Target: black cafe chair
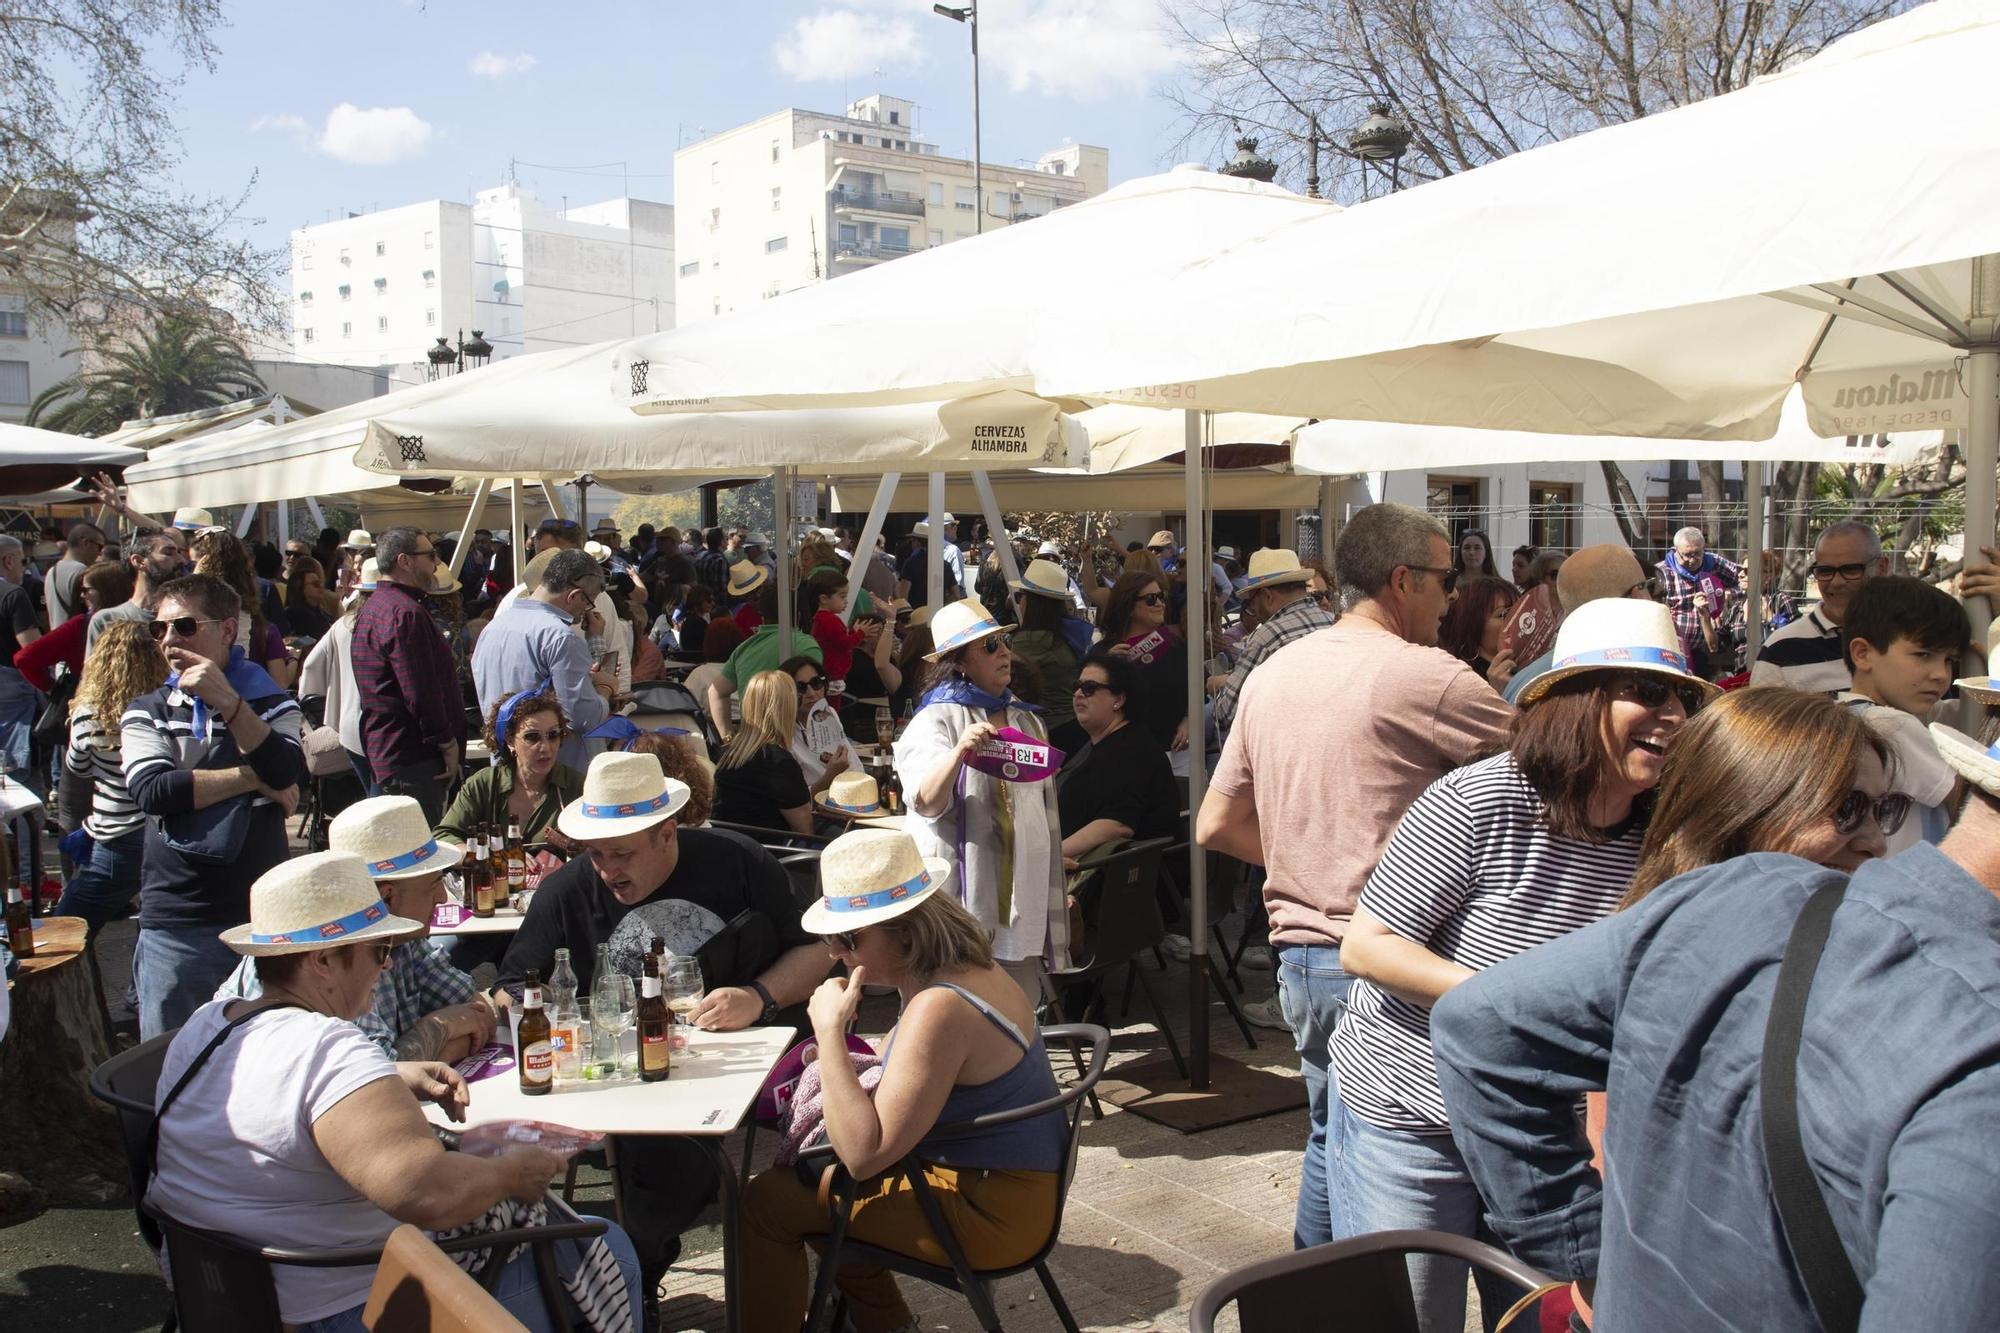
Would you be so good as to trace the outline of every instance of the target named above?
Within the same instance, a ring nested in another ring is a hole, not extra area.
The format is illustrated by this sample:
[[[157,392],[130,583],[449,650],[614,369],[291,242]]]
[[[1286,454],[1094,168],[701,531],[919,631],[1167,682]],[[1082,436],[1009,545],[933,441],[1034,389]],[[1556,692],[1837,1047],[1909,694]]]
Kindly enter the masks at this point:
[[[837,1164],[833,1186],[833,1226],[829,1236],[807,1238],[822,1253],[806,1325],[810,1333],[841,1326],[845,1300],[827,1301],[836,1291],[832,1278],[843,1263],[860,1262],[963,1293],[986,1333],[1001,1333],[1003,1328],[989,1290],[990,1283],[1031,1269],[1036,1273],[1066,1333],[1078,1333],[1078,1327],[1046,1262],[1060,1236],[1063,1214],[1075,1167],[1085,1100],[1101,1078],[1108,1059],[1110,1034],[1104,1027],[1078,1024],[1044,1026],[1039,1030],[1045,1047],[1089,1045],[1091,1053],[1083,1074],[1053,1097],[1026,1107],[981,1116],[959,1124],[937,1127],[932,1134],[971,1133],[1061,1110],[1068,1120],[1067,1145],[1060,1173],[1054,1219],[1031,1259],[1002,1269],[980,1270],[972,1268],[925,1176],[922,1162],[911,1154],[883,1173],[905,1177],[950,1265],[938,1265],[852,1239],[846,1231],[859,1185]],[[831,1303],[832,1324],[821,1322]]]
[[[116,1111],[140,1232],[157,1259],[164,1245],[171,1251],[173,1300],[161,1332],[231,1329],[233,1333],[279,1333],[284,1327],[276,1296],[273,1265],[340,1267],[373,1264],[381,1258],[382,1247],[311,1251],[261,1244],[183,1224],[148,1202],[149,1170],[147,1148],[160,1069],[177,1030],[150,1039],[97,1065],[90,1078],[91,1093]],[[516,1245],[529,1245],[554,1328],[571,1328],[551,1248],[554,1241],[598,1236],[607,1229],[603,1219],[587,1219],[535,1228],[519,1228],[437,1242],[444,1252],[492,1251],[480,1278],[489,1293],[497,1282],[505,1254]]]

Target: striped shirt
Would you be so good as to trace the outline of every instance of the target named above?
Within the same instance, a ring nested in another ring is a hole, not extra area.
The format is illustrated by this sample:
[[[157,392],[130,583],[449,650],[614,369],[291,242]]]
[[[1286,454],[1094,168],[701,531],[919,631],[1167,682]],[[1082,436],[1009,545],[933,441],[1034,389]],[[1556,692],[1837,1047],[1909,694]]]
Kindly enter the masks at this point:
[[[1433,783],[1403,817],[1361,895],[1359,903],[1400,935],[1447,959],[1477,971],[1599,920],[1614,911],[1636,868],[1645,823],[1635,818],[1612,830],[1607,843],[1585,843],[1556,836],[1545,826],[1543,803],[1507,752],[1456,770]],[[1429,1009],[1405,1002],[1370,982],[1357,980],[1329,1045],[1342,1102],[1359,1117],[1380,1128],[1416,1134],[1444,1135],[1450,1131],[1430,1042]]]
[[[118,738],[109,732],[89,705],[74,709],[65,761],[68,770],[91,783],[91,810],[82,825],[93,840],[105,843],[143,829],[144,817],[126,786]]]
[[[1750,686],[1779,685],[1802,691],[1832,695],[1852,688],[1851,674],[1845,663],[1840,628],[1825,619],[1818,607],[1778,629],[1767,638],[1750,670]]]

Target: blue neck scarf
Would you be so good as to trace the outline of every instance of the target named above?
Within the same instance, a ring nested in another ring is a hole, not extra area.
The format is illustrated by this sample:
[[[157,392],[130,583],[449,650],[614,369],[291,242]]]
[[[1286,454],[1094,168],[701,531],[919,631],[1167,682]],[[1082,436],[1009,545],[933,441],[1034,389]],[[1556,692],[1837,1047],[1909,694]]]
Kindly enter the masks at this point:
[[[1031,713],[1042,713],[1042,709],[1021,699],[1010,690],[997,697],[975,686],[963,678],[954,676],[938,684],[925,694],[919,704],[919,710],[937,703],[958,704],[986,713],[1012,708],[1020,708]]]
[[[1684,564],[1677,551],[1671,554],[1671,558],[1676,568],[1689,580],[1698,582],[1701,573],[1712,572],[1717,568],[1713,554],[1706,551],[1694,569],[1690,569]]]
[[[242,646],[232,646],[223,672],[232,689],[245,701],[269,697],[284,692],[263,667],[249,660]],[[205,741],[211,739],[211,716],[204,700],[191,696],[193,712],[192,721],[193,730]],[[181,672],[173,671],[165,684],[172,689],[179,688]]]

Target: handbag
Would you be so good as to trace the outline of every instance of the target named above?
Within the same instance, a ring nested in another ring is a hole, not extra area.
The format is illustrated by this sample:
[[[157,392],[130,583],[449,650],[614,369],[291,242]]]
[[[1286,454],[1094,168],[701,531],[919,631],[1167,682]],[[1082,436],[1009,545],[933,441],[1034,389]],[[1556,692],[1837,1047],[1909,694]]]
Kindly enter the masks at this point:
[[[1761,1128],[1773,1193],[1786,1241],[1811,1304],[1825,1333],[1851,1333],[1858,1328],[1864,1294],[1805,1153],[1800,1135],[1797,1100],[1797,1067],[1807,1000],[1835,913],[1845,895],[1846,879],[1823,886],[1808,899],[1788,940],[1778,974],[1762,1052],[1761,1081]]]
[[[309,775],[316,778],[336,776],[353,771],[337,729],[330,726],[320,725],[308,728],[302,738],[302,747]]]
[[[80,684],[80,675],[64,665],[56,667],[51,688],[44,696],[46,702],[34,722],[32,731],[34,742],[52,750],[61,747],[67,740],[70,709]]]
[[[700,966],[705,988],[711,990],[732,986],[746,986],[770,967],[783,951],[775,926],[767,915],[754,908],[741,912],[697,949],[695,956]]]

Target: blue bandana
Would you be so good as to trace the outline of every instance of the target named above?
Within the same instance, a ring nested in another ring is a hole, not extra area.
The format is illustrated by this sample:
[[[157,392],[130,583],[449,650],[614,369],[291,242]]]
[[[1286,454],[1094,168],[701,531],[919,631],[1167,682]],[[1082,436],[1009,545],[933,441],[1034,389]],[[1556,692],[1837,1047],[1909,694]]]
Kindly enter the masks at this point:
[[[249,660],[242,646],[232,646],[224,670],[225,678],[236,693],[245,701],[270,697],[284,692],[263,667]],[[206,704],[201,698],[190,696],[193,710],[192,725],[194,732],[204,741],[211,739],[211,717]],[[171,689],[178,689],[182,673],[176,670],[168,678],[166,684]]]
[[[1036,714],[1043,711],[1039,706],[1027,703],[1009,690],[1004,695],[996,696],[978,688],[962,678],[952,677],[935,686],[924,695],[919,705],[919,710],[935,703],[959,704],[983,712],[993,712],[1008,708],[1019,708]]]

